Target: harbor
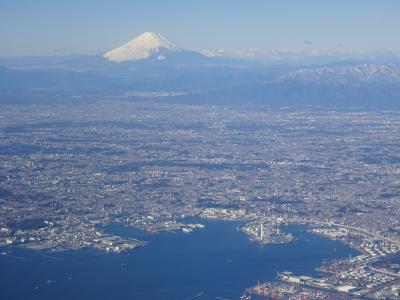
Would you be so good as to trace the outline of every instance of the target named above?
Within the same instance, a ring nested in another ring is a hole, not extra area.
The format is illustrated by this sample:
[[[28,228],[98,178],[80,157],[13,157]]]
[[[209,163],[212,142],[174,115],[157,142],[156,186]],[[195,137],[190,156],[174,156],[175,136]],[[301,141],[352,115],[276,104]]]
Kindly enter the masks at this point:
[[[237,222],[200,219],[187,220],[187,224],[202,224],[206,226],[187,234],[180,230],[175,232],[163,231],[153,235],[144,230],[140,230],[120,224],[113,224],[104,229],[105,233],[147,241],[147,246],[116,254],[91,249],[63,252],[42,256],[39,252],[18,248],[12,248],[11,252],[0,256],[1,264],[5,267],[0,270],[1,288],[6,299],[11,297],[29,299],[82,299],[92,298],[103,300],[114,298],[147,299],[161,300],[166,299],[176,299],[183,300],[203,292],[202,296],[196,299],[238,299],[243,296],[244,290],[258,282],[274,280],[278,271],[293,270],[294,274],[316,275],[315,268],[321,265],[322,261],[342,258],[357,254],[343,243],[307,232],[307,228],[302,226],[282,226],[282,230],[292,234],[295,238],[293,242],[285,244],[272,244],[266,247],[257,242],[250,241],[248,235],[237,229]],[[30,274],[24,280],[20,280],[22,274]],[[153,290],[148,288],[155,285],[159,287]],[[56,281],[48,285],[47,280]],[[17,259],[10,255],[26,258]]]

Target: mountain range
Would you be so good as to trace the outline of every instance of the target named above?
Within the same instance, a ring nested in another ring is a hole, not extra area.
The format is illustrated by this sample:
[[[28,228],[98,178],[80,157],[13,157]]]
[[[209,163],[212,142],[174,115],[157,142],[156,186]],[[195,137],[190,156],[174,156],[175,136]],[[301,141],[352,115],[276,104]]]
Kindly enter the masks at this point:
[[[200,51],[187,50],[176,45],[158,33],[146,32],[124,44],[99,55],[74,55],[51,57],[31,57],[15,59],[0,59],[0,101],[7,102],[23,101],[29,95],[35,94],[36,99],[43,99],[54,93],[89,95],[111,95],[139,101],[143,96],[155,98],[162,96],[164,100],[203,103],[258,103],[281,106],[288,105],[352,106],[385,107],[400,107],[400,64],[395,60],[367,60],[357,59],[344,61],[340,60],[322,64],[296,63],[267,64],[221,55],[206,55]]]

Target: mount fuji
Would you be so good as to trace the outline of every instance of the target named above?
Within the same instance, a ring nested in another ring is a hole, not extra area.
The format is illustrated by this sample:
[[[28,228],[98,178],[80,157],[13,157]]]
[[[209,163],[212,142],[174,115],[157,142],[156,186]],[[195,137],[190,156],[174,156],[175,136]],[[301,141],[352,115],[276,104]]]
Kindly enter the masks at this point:
[[[179,57],[187,57],[189,56],[206,59],[200,52],[185,50],[177,46],[158,33],[152,32],[145,32],[132,40],[124,44],[105,53],[103,57],[109,61],[118,63],[122,62],[147,60],[160,61],[166,60],[172,57],[176,58]]]

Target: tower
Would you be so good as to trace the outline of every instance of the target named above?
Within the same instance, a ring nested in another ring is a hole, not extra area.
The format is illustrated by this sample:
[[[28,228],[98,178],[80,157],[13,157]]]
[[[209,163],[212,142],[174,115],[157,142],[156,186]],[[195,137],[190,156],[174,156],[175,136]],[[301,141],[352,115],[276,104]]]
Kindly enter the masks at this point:
[[[260,228],[260,240],[263,241],[264,239],[264,228],[263,223],[261,223]]]

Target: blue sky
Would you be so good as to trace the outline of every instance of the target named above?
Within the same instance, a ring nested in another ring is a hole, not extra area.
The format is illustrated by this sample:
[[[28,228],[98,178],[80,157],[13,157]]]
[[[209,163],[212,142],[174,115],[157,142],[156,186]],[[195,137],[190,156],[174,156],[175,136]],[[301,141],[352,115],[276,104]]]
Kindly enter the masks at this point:
[[[310,48],[321,49],[373,50],[383,49],[400,52],[400,1],[396,0],[278,0],[274,1],[260,0],[147,0],[140,1],[115,0],[0,0],[0,56],[43,55],[62,53],[100,53],[123,43],[146,31],[154,31],[159,32],[179,46],[190,49],[216,49],[241,50],[252,48],[265,50],[280,49],[290,49],[294,50]]]

